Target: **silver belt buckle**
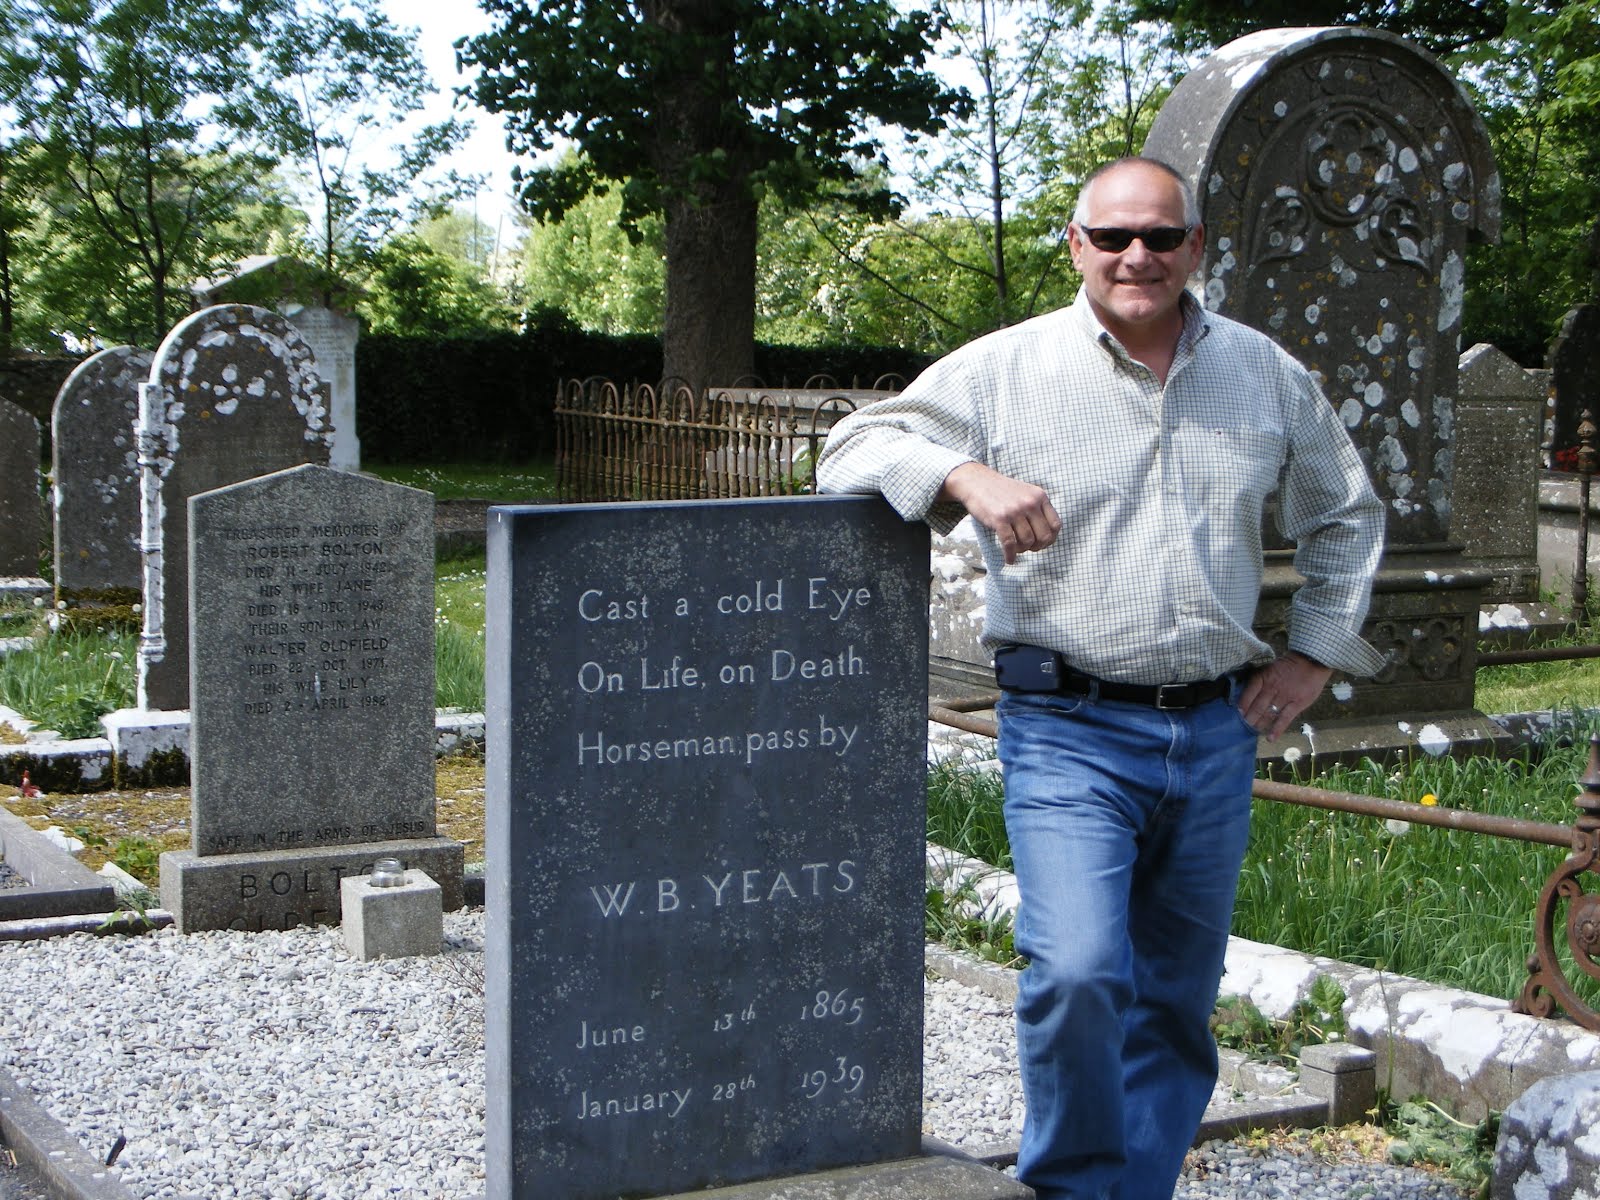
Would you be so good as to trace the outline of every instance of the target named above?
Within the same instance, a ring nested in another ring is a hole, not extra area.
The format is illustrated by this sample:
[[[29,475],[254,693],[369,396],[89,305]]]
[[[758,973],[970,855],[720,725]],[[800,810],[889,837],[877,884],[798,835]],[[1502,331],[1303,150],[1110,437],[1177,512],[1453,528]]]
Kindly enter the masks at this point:
[[[1155,707],[1159,710],[1175,710],[1191,707],[1190,696],[1190,684],[1167,684],[1157,686]],[[1174,695],[1174,699],[1168,700],[1169,693]]]

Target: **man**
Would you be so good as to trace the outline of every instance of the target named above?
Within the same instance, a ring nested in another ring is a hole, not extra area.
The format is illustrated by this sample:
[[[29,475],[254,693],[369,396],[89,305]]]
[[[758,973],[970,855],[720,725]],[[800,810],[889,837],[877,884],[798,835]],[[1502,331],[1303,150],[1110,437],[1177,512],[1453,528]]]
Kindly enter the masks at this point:
[[[1027,1115],[1017,1173],[1044,1200],[1146,1200],[1169,1197],[1216,1080],[1216,1051],[1209,1029],[1246,839],[1257,733],[1278,738],[1323,689],[1332,668],[1371,675],[1383,661],[1358,635],[1381,548],[1382,510],[1343,428],[1309,373],[1265,336],[1203,310],[1184,289],[1205,244],[1194,194],[1173,170],[1150,159],[1111,162],[1085,182],[1068,239],[1083,285],[1074,305],[980,339],[933,365],[899,396],[867,407],[836,426],[817,465],[824,491],[879,491],[908,519],[924,518],[942,532],[970,513],[988,566],[984,643],[995,653],[1007,824],[1021,896],[1015,945],[1029,959],[1016,1004]],[[1251,631],[1262,571],[1260,532],[1265,500],[1273,491],[1304,582],[1292,604],[1288,653],[1277,658]]]

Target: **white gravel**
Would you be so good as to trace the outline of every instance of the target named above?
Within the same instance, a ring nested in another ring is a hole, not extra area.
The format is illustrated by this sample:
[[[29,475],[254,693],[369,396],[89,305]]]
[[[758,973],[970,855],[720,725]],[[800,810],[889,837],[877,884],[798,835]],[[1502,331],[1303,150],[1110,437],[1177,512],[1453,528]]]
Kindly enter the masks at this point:
[[[183,1197],[211,1200],[356,1200],[402,1196],[412,1200],[463,1200],[484,1192],[484,1076],[481,999],[482,910],[445,915],[447,951],[436,957],[362,963],[348,955],[337,927],[257,934],[161,932],[133,939],[76,935],[47,941],[0,943],[0,1064],[98,1158],[125,1137],[117,1165],[125,1185],[142,1200]],[[926,983],[924,1132],[975,1151],[1017,1142],[1023,1114],[1010,1005],[952,981],[934,979]],[[1465,1194],[1413,1171],[1362,1164],[1332,1166],[1214,1142],[1193,1159],[1179,1197],[1263,1196],[1452,1198]]]

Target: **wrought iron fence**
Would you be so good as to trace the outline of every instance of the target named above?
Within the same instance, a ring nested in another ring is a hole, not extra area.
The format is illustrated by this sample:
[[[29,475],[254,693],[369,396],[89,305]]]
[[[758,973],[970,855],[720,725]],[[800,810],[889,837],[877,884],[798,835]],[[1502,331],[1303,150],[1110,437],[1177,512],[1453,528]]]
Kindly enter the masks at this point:
[[[564,383],[556,400],[558,497],[568,502],[694,499],[805,494],[813,491],[812,466],[832,424],[859,405],[895,393],[881,384],[869,389],[731,387],[695,392],[688,388],[589,379]]]

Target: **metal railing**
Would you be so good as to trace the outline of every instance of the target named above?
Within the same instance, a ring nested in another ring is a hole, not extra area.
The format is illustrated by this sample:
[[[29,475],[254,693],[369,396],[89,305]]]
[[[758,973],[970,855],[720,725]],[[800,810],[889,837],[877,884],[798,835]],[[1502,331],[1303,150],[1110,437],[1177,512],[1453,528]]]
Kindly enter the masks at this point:
[[[1566,944],[1573,964],[1589,978],[1600,982],[1600,895],[1586,894],[1579,876],[1600,870],[1600,735],[1591,736],[1588,762],[1576,801],[1580,813],[1573,827],[1505,817],[1257,779],[1251,790],[1254,798],[1450,829],[1532,843],[1570,848],[1571,854],[1547,877],[1534,911],[1535,950],[1528,960],[1529,978],[1512,1006],[1513,1011],[1548,1018],[1560,1007],[1578,1026],[1600,1033],[1600,1015],[1578,993],[1563,966],[1555,929],[1560,906],[1566,904]],[[997,722],[973,713],[994,707],[998,693],[946,705],[929,703],[928,719],[964,731],[995,739],[998,733]]]
[[[560,387],[555,408],[557,428],[557,493],[564,502],[697,499],[805,494],[812,491],[812,464],[832,425],[859,404],[894,393],[880,386],[869,389],[732,387],[694,391],[684,386],[619,385],[607,379],[572,380]]]

